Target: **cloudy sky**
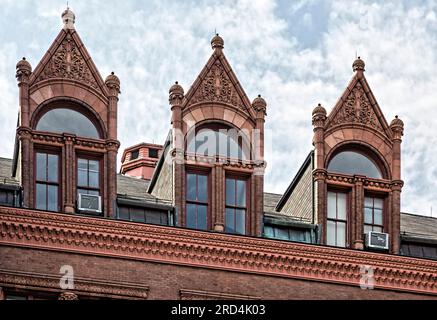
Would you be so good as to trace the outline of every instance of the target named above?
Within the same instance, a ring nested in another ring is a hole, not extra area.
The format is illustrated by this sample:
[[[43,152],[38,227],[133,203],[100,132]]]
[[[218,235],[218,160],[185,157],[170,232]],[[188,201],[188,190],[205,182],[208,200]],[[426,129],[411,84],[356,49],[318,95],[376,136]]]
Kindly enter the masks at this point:
[[[225,40],[225,53],[250,99],[261,93],[268,103],[266,127],[271,148],[267,155],[266,191],[283,193],[312,147],[311,111],[319,101],[330,111],[353,75],[351,66],[357,51],[366,63],[366,77],[388,121],[398,114],[406,124],[403,146],[403,178],[405,182],[402,197],[402,211],[430,215],[432,206],[437,217],[437,116],[437,29],[437,1],[427,1],[291,1],[287,0],[269,1],[136,1],[132,0],[112,1],[69,0],[69,5],[76,15],[76,28],[103,77],[114,71],[122,80],[122,93],[119,106],[119,138],[124,148],[142,141],[163,143],[170,127],[170,109],[168,105],[168,88],[176,79],[187,90],[211,54],[210,40],[216,29]],[[0,0],[0,133],[3,139],[0,148],[0,157],[12,157],[15,126],[18,108],[18,90],[15,78],[15,64],[23,55],[35,67],[62,27],[60,16],[66,5],[66,1],[52,0]]]

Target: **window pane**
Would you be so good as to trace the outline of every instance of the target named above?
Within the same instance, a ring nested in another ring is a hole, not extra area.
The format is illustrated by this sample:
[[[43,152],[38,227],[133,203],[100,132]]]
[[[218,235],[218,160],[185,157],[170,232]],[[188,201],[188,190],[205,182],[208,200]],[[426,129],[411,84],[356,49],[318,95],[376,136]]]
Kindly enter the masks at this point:
[[[98,172],[89,172],[89,187],[95,188],[99,188],[99,176]]]
[[[198,178],[198,200],[202,202],[207,202],[208,196],[207,180],[207,176],[203,175],[199,175],[197,176]]]
[[[119,210],[118,215],[119,219],[126,220],[130,220],[129,213],[129,208],[123,207],[119,207]]]
[[[375,198],[374,201],[374,207],[379,209],[383,209],[383,200],[378,198]]]
[[[264,226],[264,235],[269,238],[270,238],[274,237],[273,228],[270,226]]]
[[[372,210],[373,209],[365,207],[367,208],[364,209],[364,223],[371,224],[373,223],[372,218]]]
[[[45,181],[47,180],[46,169],[46,164],[47,154],[41,153],[37,153],[36,157],[37,159],[37,180],[41,181]]]
[[[146,216],[146,223],[155,224],[162,224],[162,220],[161,218],[164,213],[160,212],[151,211],[147,211],[145,212]]]
[[[136,222],[145,222],[145,219],[144,210],[139,208],[130,208],[130,220]]]
[[[76,111],[70,109],[64,108],[58,108],[49,111],[43,115],[36,126],[36,130],[43,131],[61,133],[68,133],[75,134],[79,136],[95,138],[100,138],[96,128],[92,122],[88,118],[82,114]]]
[[[190,200],[196,200],[196,175],[194,174],[187,174],[187,199]]]
[[[89,160],[88,167],[90,171],[99,172],[99,161],[93,160]]]
[[[196,205],[192,204],[187,204],[187,215],[186,213],[187,219],[186,226],[189,228],[196,228],[196,209]]]
[[[337,246],[341,247],[345,247],[346,245],[346,224],[342,222],[337,222]]]
[[[330,245],[334,246],[336,244],[335,233],[335,222],[332,221],[328,221],[327,224],[327,244]]]
[[[233,179],[227,178],[226,181],[226,205],[235,205],[235,182],[237,182]]]
[[[37,209],[46,210],[46,185],[42,184],[36,184],[36,207]]]
[[[47,210],[52,211],[58,211],[58,186],[48,185],[48,199]]]
[[[198,205],[197,208],[197,229],[202,230],[207,230],[207,207],[202,205]]]
[[[246,207],[246,181],[238,180],[237,181],[237,197],[236,202],[237,206],[244,207]]]
[[[49,154],[48,157],[48,181],[54,182],[58,182],[58,156],[56,155]]]
[[[234,213],[235,210],[230,208],[226,208],[225,227],[225,231],[228,232],[235,232],[235,228]]]
[[[373,206],[373,198],[367,197],[365,197],[365,207],[372,208]]]
[[[79,157],[78,162],[78,169],[81,169],[88,170],[88,160],[84,159],[80,159]]]
[[[328,171],[333,172],[345,173],[350,175],[359,174],[374,178],[382,178],[382,174],[374,162],[367,157],[360,153],[352,151],[345,151],[340,153],[333,157],[328,166]]]
[[[237,210],[236,211],[236,233],[243,234],[245,234],[246,229],[245,224],[245,210],[241,210],[239,209]]]
[[[380,209],[374,209],[374,224],[379,225],[383,225],[383,223],[382,210]]]
[[[277,228],[276,231],[277,231],[277,235],[276,237],[277,239],[286,240],[290,240],[289,235],[289,233],[287,229],[279,228]]]
[[[364,233],[367,234],[369,233],[367,232],[373,231],[373,229],[371,225],[364,225]]]
[[[378,226],[374,226],[373,229],[373,231],[378,232],[383,232],[383,228]]]
[[[343,220],[347,220],[347,199],[346,194],[342,193],[337,193],[337,219]]]
[[[86,170],[80,169],[78,171],[78,185],[81,186],[87,187],[88,185],[88,172]]]
[[[336,218],[336,193],[332,192],[328,192],[328,218]]]

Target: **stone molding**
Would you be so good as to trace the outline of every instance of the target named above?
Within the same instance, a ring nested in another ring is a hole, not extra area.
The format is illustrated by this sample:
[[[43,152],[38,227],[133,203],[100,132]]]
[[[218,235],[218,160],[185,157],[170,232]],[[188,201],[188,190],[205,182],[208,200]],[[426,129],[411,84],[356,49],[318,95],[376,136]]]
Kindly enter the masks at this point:
[[[62,275],[53,275],[34,273],[11,271],[13,270],[0,269],[0,286],[5,288],[11,286],[22,289],[31,290],[49,291],[59,293],[61,300],[72,300],[70,299],[63,299],[74,295],[78,296],[82,295],[92,297],[99,297],[125,299],[147,299],[149,290],[148,286],[141,285],[137,283],[117,282],[112,282],[100,280],[74,277],[74,288],[66,292],[60,288],[59,282]]]
[[[168,227],[118,221],[114,220],[43,212],[23,209],[0,207],[0,244],[79,253],[94,255],[173,264],[205,268],[309,280],[359,286],[361,277],[360,267],[367,264],[374,268],[375,288],[437,295],[437,261],[363,251],[297,243],[258,238],[246,237]]]

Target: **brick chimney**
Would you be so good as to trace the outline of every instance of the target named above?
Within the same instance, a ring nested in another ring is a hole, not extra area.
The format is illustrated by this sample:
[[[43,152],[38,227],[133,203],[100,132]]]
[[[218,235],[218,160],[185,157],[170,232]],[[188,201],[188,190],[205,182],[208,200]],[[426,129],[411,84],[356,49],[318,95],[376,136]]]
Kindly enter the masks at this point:
[[[124,150],[122,158],[122,163],[120,172],[122,174],[147,180],[150,180],[152,176],[157,163],[160,156],[162,152],[163,146],[154,144],[146,143],[141,143],[130,147]]]

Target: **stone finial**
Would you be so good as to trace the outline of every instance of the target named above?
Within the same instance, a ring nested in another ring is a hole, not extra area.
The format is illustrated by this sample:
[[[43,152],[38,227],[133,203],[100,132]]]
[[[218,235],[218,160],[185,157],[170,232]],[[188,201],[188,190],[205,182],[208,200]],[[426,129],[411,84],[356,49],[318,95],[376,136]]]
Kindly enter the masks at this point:
[[[260,111],[266,114],[266,110],[267,104],[265,100],[260,96],[262,95],[259,95],[253,100],[252,104],[252,108],[253,107],[255,111],[259,112]]]
[[[365,71],[365,64],[363,60],[362,61],[360,57],[358,57],[353,63],[353,70],[354,72],[359,70],[361,71]]]
[[[326,116],[327,113],[325,108],[319,103],[314,109],[312,113],[313,117],[315,115],[321,115]]]
[[[323,127],[326,119],[327,115],[326,109],[319,103],[314,109],[312,113],[312,123],[314,127]]]
[[[107,76],[107,77],[105,80],[105,84],[108,88],[109,89],[111,94],[114,95],[118,95],[120,92],[120,81],[118,77],[113,73],[115,72],[111,72],[111,74]]]
[[[403,137],[404,128],[404,124],[402,120],[398,118],[397,114],[394,119],[391,121],[390,126],[391,129],[394,134],[394,138],[397,139],[401,139],[402,135]]]
[[[213,49],[223,49],[224,47],[224,41],[222,37],[220,37],[218,33],[212,38],[211,42],[212,48]]]
[[[22,82],[28,80],[29,77],[32,72],[32,68],[30,64],[26,59],[27,58],[23,57],[22,60],[19,61],[16,66],[16,77],[19,82]]]
[[[75,14],[72,12],[68,6],[67,9],[63,12],[61,16],[64,24],[64,29],[74,29],[75,18]]]
[[[172,85],[169,90],[169,103],[172,105],[178,105],[182,104],[182,100],[184,96],[184,90],[182,86],[176,81],[175,84]]]
[[[398,115],[396,115],[394,119],[391,121],[390,126],[391,127],[397,126],[400,127],[404,128],[404,124],[402,120],[398,118]]]

